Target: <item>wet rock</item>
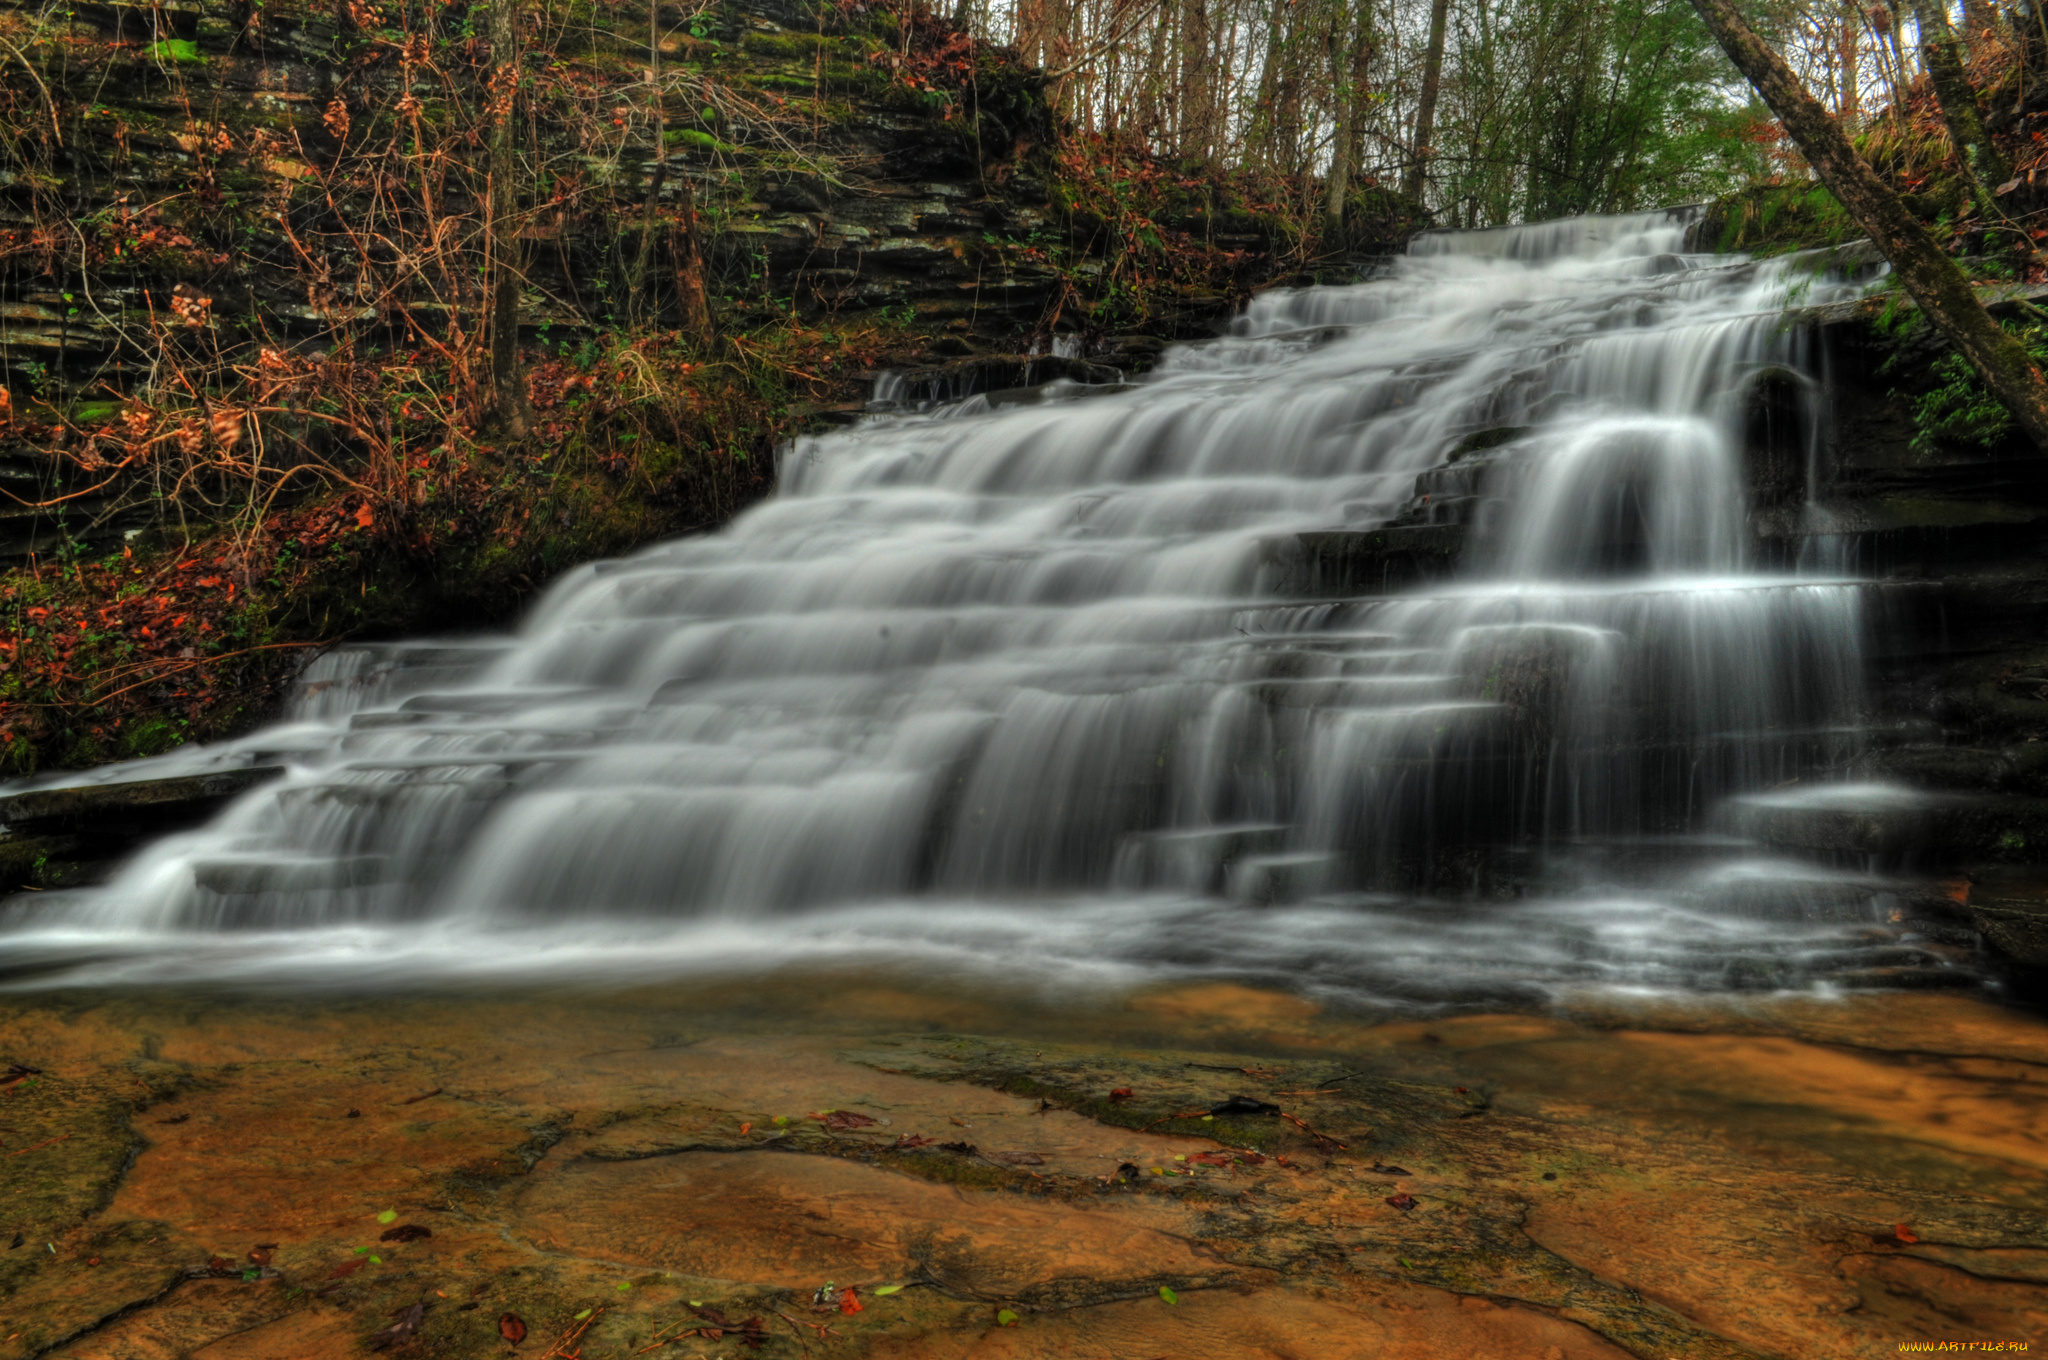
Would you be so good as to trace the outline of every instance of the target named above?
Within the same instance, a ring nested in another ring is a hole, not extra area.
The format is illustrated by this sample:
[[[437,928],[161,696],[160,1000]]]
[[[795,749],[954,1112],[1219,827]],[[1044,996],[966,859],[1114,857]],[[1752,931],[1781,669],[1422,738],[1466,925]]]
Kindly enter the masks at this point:
[[[1276,590],[1289,594],[1384,593],[1414,583],[1445,578],[1453,572],[1464,549],[1467,533],[1465,525],[1401,525],[1377,529],[1312,531],[1260,543],[1261,565],[1276,572]]]
[[[76,886],[102,881],[118,862],[146,839],[203,822],[244,791],[283,776],[282,766],[259,766],[178,777],[31,790],[0,798],[0,892],[27,886]]]

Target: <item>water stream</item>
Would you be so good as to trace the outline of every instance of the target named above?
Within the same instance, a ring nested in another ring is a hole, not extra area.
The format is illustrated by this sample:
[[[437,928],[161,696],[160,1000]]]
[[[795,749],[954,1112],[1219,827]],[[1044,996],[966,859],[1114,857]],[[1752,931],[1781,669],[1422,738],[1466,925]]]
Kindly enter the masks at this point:
[[[1818,360],[1782,309],[1850,295],[1864,284],[1801,263],[1684,254],[1681,211],[1426,237],[1369,283],[1263,294],[1223,338],[1170,350],[1154,375],[1118,391],[1064,387],[878,416],[788,451],[778,494],[725,529],[578,569],[552,586],[513,637],[342,649],[311,668],[290,722],[124,774],[282,761],[290,770],[198,831],[156,843],[106,888],[18,907],[0,954],[44,960],[62,980],[663,973],[803,958],[860,956],[1069,979],[1212,972],[1410,1002],[1543,998],[1571,988],[1829,988],[1958,965],[1902,924],[1886,885],[1841,869],[1786,863],[1726,831],[1725,803],[1837,765],[1858,741],[1864,586],[1819,567],[1777,575],[1756,564],[1743,431],[1761,378],[1813,386]],[[1301,532],[1463,532],[1459,573],[1376,596],[1303,585]]]

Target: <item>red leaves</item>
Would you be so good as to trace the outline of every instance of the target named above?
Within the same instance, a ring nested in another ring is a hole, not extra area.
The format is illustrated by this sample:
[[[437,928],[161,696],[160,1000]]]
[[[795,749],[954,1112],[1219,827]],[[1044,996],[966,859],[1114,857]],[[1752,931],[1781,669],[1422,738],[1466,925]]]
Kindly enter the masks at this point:
[[[849,1316],[862,1311],[864,1307],[859,1300],[855,1288],[850,1286],[842,1291],[839,1298],[839,1310],[841,1314]]]
[[[1384,1202],[1398,1210],[1405,1212],[1413,1211],[1419,1205],[1419,1201],[1412,1195],[1405,1193],[1402,1193],[1386,1197]]]
[[[900,1136],[892,1146],[892,1150],[910,1150],[931,1145],[935,1140],[919,1134],[905,1134]]]
[[[1112,1103],[1122,1103],[1134,1099],[1133,1089],[1129,1087],[1120,1087],[1110,1091],[1108,1098]]]
[[[1894,1225],[1893,1233],[1897,1241],[1904,1244],[1914,1244],[1919,1242],[1920,1238],[1905,1224]]]
[[[344,1279],[361,1268],[365,1262],[362,1258],[356,1258],[343,1261],[330,1272],[327,1278],[332,1279]]]
[[[808,1117],[818,1120],[830,1131],[841,1132],[873,1126],[878,1122],[875,1118],[851,1111],[834,1110],[821,1113],[811,1112]]]
[[[502,1338],[515,1347],[525,1339],[528,1329],[524,1321],[515,1314],[505,1311],[498,1320],[498,1331]]]

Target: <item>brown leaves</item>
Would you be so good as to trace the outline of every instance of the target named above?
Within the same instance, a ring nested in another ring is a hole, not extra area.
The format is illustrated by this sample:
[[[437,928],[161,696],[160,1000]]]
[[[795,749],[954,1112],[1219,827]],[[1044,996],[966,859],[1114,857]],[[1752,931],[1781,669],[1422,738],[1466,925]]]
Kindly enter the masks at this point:
[[[692,1311],[710,1325],[697,1329],[698,1334],[710,1340],[717,1340],[729,1332],[750,1348],[759,1348],[768,1338],[766,1327],[760,1316],[750,1316],[736,1323],[719,1309],[710,1306],[692,1304]]]
[[[330,1272],[327,1278],[337,1280],[346,1278],[361,1268],[366,1263],[360,1257],[343,1261]]]
[[[1419,1205],[1419,1201],[1412,1195],[1405,1193],[1401,1193],[1385,1198],[1384,1202],[1398,1210],[1405,1212],[1413,1211]]]
[[[876,1125],[878,1121],[874,1118],[853,1111],[833,1110],[821,1113],[813,1112],[808,1117],[821,1121],[827,1130],[835,1132],[842,1132]]]
[[[1134,1096],[1133,1089],[1129,1087],[1121,1087],[1110,1090],[1108,1098],[1112,1103],[1122,1103],[1132,1100]]]
[[[372,1336],[368,1341],[372,1349],[387,1349],[409,1339],[418,1331],[424,1320],[425,1308],[423,1304],[416,1303],[403,1310],[397,1322]]]
[[[899,1136],[892,1146],[892,1150],[911,1150],[931,1145],[935,1140],[919,1134],[904,1134]]]
[[[259,1266],[267,1266],[272,1263],[277,1243],[258,1244],[247,1253],[247,1260]]]
[[[501,1314],[498,1323],[498,1330],[502,1338],[515,1347],[525,1339],[528,1329],[524,1321],[515,1314],[508,1312]]]
[[[418,1224],[401,1224],[381,1232],[379,1240],[383,1242],[404,1243],[431,1238],[432,1230]]]

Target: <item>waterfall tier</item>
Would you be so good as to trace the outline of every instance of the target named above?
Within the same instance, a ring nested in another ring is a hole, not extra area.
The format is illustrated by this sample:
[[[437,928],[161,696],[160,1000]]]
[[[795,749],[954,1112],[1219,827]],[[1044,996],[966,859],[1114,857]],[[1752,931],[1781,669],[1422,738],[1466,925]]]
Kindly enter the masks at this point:
[[[1769,861],[1723,809],[1845,760],[1859,739],[1864,586],[1838,573],[1765,573],[1753,559],[1754,414],[1763,386],[1804,393],[1798,447],[1810,459],[1822,419],[1814,355],[1780,320],[1786,303],[1852,296],[1861,284],[1800,263],[1683,254],[1684,212],[1430,235],[1370,283],[1262,295],[1223,338],[1174,349],[1145,381],[1104,392],[1059,385],[1028,404],[970,400],[798,442],[784,457],[779,495],[722,531],[582,568],[554,584],[513,638],[343,650],[312,668],[292,720],[234,745],[157,762],[166,772],[262,758],[289,768],[200,831],[159,841],[103,890],[35,904],[3,947],[95,959],[78,977],[655,968],[871,950],[1059,972],[1231,971],[1406,999],[1550,995],[1563,986],[1809,985],[1949,962],[1895,927],[1888,890],[1850,872]],[[1456,527],[1465,545],[1457,575],[1389,595],[1302,595],[1286,564],[1298,534]],[[1796,500],[1804,466],[1770,483]]]

